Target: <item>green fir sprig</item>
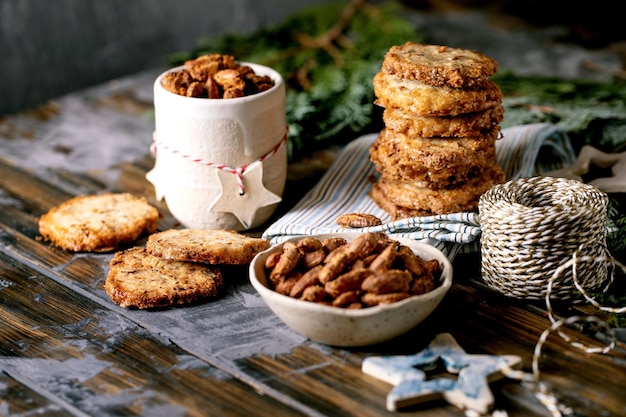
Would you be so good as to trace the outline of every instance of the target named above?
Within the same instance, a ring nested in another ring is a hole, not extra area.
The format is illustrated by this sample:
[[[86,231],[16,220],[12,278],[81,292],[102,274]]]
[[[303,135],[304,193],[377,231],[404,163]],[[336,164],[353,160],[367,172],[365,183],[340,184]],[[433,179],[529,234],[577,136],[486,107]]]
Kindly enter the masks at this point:
[[[492,78],[500,87],[504,94],[505,119],[502,123],[502,127],[524,124],[543,122],[555,124],[564,129],[568,134],[576,151],[586,144],[591,145],[605,152],[617,152],[626,151],[626,79],[608,83],[584,80],[538,77],[517,77],[506,71],[501,71]]]
[[[281,73],[287,82],[287,119],[289,126],[289,154],[291,160],[297,160],[314,150],[334,144],[344,144],[362,134],[373,131],[380,127],[380,109],[375,108],[372,80],[380,66],[385,53],[391,46],[411,40],[421,41],[414,28],[402,14],[403,7],[398,2],[390,1],[374,5],[362,0],[353,0],[348,2],[338,2],[310,7],[296,13],[277,26],[263,29],[248,35],[228,35],[204,38],[194,50],[171,56],[170,63],[177,64],[205,53],[228,53],[243,61],[253,62],[269,66]]]
[[[270,66],[282,74],[287,84],[287,119],[289,126],[289,156],[292,161],[301,159],[317,149],[344,144],[362,134],[378,131],[382,126],[379,107],[375,106],[372,79],[379,70],[385,53],[390,47],[411,40],[419,43],[424,36],[417,32],[407,17],[409,10],[397,0],[370,3],[364,0],[349,0],[310,7],[294,14],[279,25],[243,35],[230,34],[203,38],[193,50],[173,55],[169,59],[169,64],[177,64],[206,53],[228,53],[241,60]],[[541,122],[556,124],[568,133],[576,152],[586,143],[606,152],[626,152],[626,81],[622,79],[607,83],[585,80],[569,80],[558,78],[516,76],[503,68],[492,78],[503,91],[505,114],[501,127]],[[626,202],[617,202],[617,196],[611,196],[609,219],[613,231],[608,238],[610,250],[623,256],[626,252]]]

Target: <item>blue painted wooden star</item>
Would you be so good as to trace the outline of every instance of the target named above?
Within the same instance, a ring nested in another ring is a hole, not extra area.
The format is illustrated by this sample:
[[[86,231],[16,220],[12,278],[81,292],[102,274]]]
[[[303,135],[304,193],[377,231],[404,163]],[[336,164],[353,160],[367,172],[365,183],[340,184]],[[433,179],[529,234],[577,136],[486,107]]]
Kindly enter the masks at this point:
[[[392,411],[408,406],[436,399],[444,399],[449,403],[462,409],[469,409],[484,414],[493,406],[494,399],[489,387],[489,382],[502,377],[505,370],[519,367],[521,360],[520,356],[510,355],[501,356],[495,355],[468,355],[457,343],[453,336],[447,333],[443,333],[436,336],[427,348],[415,355],[393,356],[374,356],[364,359],[362,366],[363,372],[394,385],[387,397],[387,410]],[[425,370],[435,370],[441,361],[449,374],[458,374],[457,378],[443,377],[427,380]]]

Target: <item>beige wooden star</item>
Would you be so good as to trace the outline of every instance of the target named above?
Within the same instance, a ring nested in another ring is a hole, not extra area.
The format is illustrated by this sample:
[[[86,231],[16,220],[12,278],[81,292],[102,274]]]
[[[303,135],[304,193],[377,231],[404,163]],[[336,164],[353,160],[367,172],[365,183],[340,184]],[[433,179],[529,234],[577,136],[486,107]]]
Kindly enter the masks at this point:
[[[588,174],[590,170],[595,166],[599,168],[606,169],[610,168],[612,176],[596,178],[587,182],[604,192],[611,193],[617,193],[626,192],[626,152],[618,153],[605,153],[589,145],[584,145],[577,158],[572,165],[559,170],[552,171],[545,174],[546,176],[570,178],[583,182],[583,175]]]
[[[225,212],[232,213],[247,230],[253,222],[258,210],[269,205],[276,204],[281,201],[281,197],[272,192],[266,188],[263,183],[263,163],[257,163],[249,167],[242,175],[242,179],[245,191],[242,195],[237,180],[237,175],[231,172],[224,170],[218,170],[217,172],[221,187],[221,191],[217,197],[211,204],[207,210],[211,212]]]

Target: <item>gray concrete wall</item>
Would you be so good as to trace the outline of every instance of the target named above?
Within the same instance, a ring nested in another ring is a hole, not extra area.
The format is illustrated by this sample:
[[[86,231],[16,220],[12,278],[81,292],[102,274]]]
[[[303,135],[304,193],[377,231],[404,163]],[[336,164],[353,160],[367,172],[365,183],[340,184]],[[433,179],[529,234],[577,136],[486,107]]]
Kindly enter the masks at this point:
[[[166,56],[172,53],[191,49],[201,37],[212,34],[236,33],[249,33],[261,27],[276,24],[298,9],[315,4],[327,3],[331,0],[66,0],[0,0],[0,115],[9,114],[41,104],[50,99],[78,89],[101,83],[111,79],[162,65]]]

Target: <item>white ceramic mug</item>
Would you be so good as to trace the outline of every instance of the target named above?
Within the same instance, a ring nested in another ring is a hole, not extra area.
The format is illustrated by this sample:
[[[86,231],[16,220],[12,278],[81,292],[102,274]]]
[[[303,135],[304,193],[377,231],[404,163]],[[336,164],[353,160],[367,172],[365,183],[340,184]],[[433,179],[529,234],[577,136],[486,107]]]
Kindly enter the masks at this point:
[[[155,166],[146,176],[155,188],[157,199],[164,198],[171,213],[182,225],[189,228],[247,230],[263,224],[275,210],[284,190],[287,172],[285,86],[281,75],[271,68],[251,63],[239,63],[249,66],[259,75],[268,75],[274,82],[274,86],[263,92],[238,98],[216,99],[186,97],[166,90],[160,83],[166,72],[180,70],[184,67],[173,68],[158,76],[154,84],[155,128],[154,146]]]

